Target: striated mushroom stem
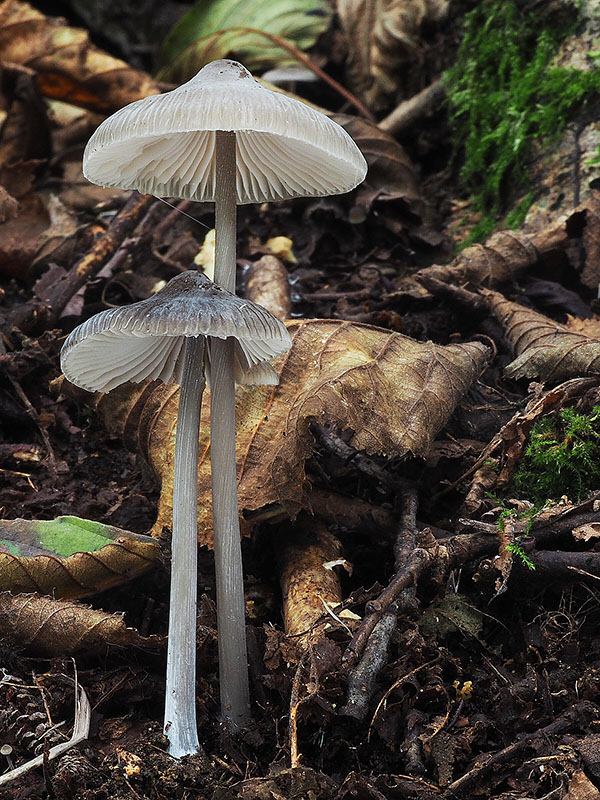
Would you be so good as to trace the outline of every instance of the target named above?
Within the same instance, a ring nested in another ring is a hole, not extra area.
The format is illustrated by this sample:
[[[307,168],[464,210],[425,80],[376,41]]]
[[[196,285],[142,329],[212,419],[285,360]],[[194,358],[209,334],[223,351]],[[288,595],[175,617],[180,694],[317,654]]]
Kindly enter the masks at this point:
[[[244,726],[250,719],[243,577],[237,490],[235,435],[234,339],[223,340],[212,338],[210,344],[211,378],[211,464],[213,503],[214,547],[217,596],[217,617],[221,707],[222,720],[236,726]],[[216,131],[216,138],[215,249],[215,282],[230,291],[235,291],[236,237],[236,138],[233,132]]]
[[[164,731],[169,741],[169,753],[177,758],[199,751],[196,719],[195,690],[196,662],[197,539],[198,446],[200,411],[205,380],[203,367],[205,340],[203,336],[186,338],[177,424],[175,451],[171,575]]]

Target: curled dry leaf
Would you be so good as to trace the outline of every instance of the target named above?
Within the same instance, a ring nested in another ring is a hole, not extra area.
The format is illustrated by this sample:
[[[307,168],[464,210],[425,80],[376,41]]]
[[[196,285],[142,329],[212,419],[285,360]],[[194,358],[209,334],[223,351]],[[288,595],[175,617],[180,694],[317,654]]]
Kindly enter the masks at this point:
[[[329,115],[348,132],[356,142],[368,163],[368,171],[366,179],[354,193],[355,206],[351,213],[351,218],[354,223],[362,222],[367,217],[374,199],[388,200],[402,199],[406,204],[413,215],[423,221],[431,210],[422,193],[420,181],[413,164],[403,147],[389,134],[383,131],[374,123],[360,117],[341,114]]]
[[[62,516],[51,521],[31,520],[0,520],[0,591],[25,592],[36,592],[62,599],[71,599],[89,596],[128,581],[152,569],[159,556],[159,546],[154,539],[100,523],[75,517]]]
[[[281,504],[291,516],[311,506],[304,465],[315,447],[309,428],[311,418],[353,433],[348,443],[356,449],[392,457],[426,454],[435,436],[447,422],[459,400],[484,367],[490,351],[481,343],[442,345],[418,341],[373,326],[330,320],[306,320],[287,323],[294,343],[291,350],[274,364],[281,378],[278,387],[238,387],[236,409],[238,486],[240,511],[251,511],[273,503]],[[173,462],[178,389],[176,385],[146,384],[141,386],[125,385],[92,401],[112,434],[121,435],[130,451],[140,451],[163,484],[155,533],[159,535],[163,526],[171,527]],[[208,411],[209,403],[203,402],[199,465],[199,527],[201,543],[211,544],[212,538]]]
[[[483,287],[494,288],[514,280],[522,273],[536,264],[540,258],[554,250],[564,249],[569,239],[579,235],[586,215],[584,211],[577,211],[572,214],[561,218],[558,222],[540,232],[528,235],[513,231],[499,231],[491,235],[484,244],[475,244],[462,251],[452,262],[444,266],[433,265],[418,272],[415,277],[430,277],[447,283],[460,284],[469,282]]]
[[[42,93],[47,97],[58,99],[101,112],[110,113],[139,98],[158,93],[159,87],[146,73],[133,69],[124,62],[103,52],[90,43],[87,31],[67,26],[61,18],[46,17],[28,4],[19,0],[5,0],[0,5],[0,50],[3,60],[28,67],[38,72],[38,84]]]
[[[487,290],[482,290],[491,310],[503,327],[508,341],[517,358],[506,367],[505,372],[509,378],[538,378],[547,382],[556,382],[572,378],[600,374],[600,340],[575,332],[539,313],[506,299],[503,295]]]
[[[31,594],[14,595],[7,591],[0,593],[0,627],[4,640],[37,655],[50,656],[65,656],[84,650],[88,652],[102,652],[108,645],[127,646],[163,646],[163,638],[156,636],[144,637],[135,629],[126,627],[121,615],[95,610],[77,603]]]
[[[570,331],[579,333],[592,338],[600,339],[600,317],[596,313],[590,318],[583,318],[567,314],[567,320],[565,325]]]
[[[399,88],[398,74],[403,65],[419,61],[422,49],[420,34],[423,23],[441,21],[447,13],[448,0],[338,0],[337,9],[345,33],[348,48],[347,75],[353,90],[374,110],[383,109]]]
[[[423,201],[419,178],[413,164],[403,147],[391,136],[380,129],[375,123],[357,116],[341,114],[334,114],[330,117],[343,127],[356,142],[368,163],[368,171],[365,182],[372,191],[385,195]]]

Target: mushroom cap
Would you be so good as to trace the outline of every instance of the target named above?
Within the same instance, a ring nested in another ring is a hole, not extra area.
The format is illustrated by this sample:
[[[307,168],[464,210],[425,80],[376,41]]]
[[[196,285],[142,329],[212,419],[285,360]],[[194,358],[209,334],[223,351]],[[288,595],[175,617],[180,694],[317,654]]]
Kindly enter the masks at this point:
[[[180,383],[183,363],[183,345],[186,337],[201,336],[235,339],[236,379],[238,383],[263,384],[277,384],[277,374],[267,362],[291,347],[291,338],[284,324],[260,305],[236,296],[213,283],[202,273],[187,271],[175,277],[161,290],[149,298],[130,305],[106,310],[94,316],[74,329],[65,341],[61,351],[61,367],[69,382],[89,391],[109,391],[128,381],[139,382],[147,378]],[[210,368],[210,352],[207,361],[207,372]]]
[[[236,132],[237,204],[279,200],[302,196],[325,196],[349,191],[360,183],[366,175],[367,164],[359,148],[343,128],[323,114],[300,101],[265,88],[239,63],[231,60],[219,60],[208,64],[192,79],[171,92],[142,99],[125,106],[103,122],[89,140],[83,157],[83,173],[89,181],[103,186],[131,189],[161,197],[178,197],[198,201],[214,201],[216,177],[215,162],[215,131],[232,131]]]

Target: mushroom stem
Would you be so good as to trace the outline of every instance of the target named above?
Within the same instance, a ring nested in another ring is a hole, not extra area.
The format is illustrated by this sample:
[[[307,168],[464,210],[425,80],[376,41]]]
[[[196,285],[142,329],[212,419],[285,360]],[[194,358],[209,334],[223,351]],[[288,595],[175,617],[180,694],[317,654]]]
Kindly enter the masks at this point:
[[[205,340],[203,336],[185,338],[184,353],[175,447],[171,575],[164,731],[169,741],[169,753],[178,758],[200,750],[197,731],[195,682],[196,678],[197,523],[198,467],[198,445],[200,410],[205,382],[203,369]]]
[[[237,489],[235,426],[234,342],[231,338],[224,340],[212,338],[210,344],[211,378],[211,461],[215,566],[217,599],[217,616],[221,709],[223,721],[234,726],[246,725],[250,716],[243,577]],[[215,253],[215,282],[230,291],[235,291],[236,238],[236,133],[216,131]]]

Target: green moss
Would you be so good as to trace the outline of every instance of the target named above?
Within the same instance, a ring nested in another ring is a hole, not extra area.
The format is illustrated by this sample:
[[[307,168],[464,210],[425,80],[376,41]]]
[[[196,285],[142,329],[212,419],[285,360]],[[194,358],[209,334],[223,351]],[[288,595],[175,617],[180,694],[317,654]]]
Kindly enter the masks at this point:
[[[497,226],[503,215],[503,202],[509,182],[512,187],[526,187],[526,157],[532,140],[536,138],[550,139],[559,135],[572,114],[591,96],[600,93],[600,70],[581,71],[550,66],[560,42],[568,30],[557,31],[540,26],[540,15],[523,15],[511,1],[487,0],[466,15],[464,35],[455,64],[444,76],[456,141],[456,153],[462,154],[463,162],[460,174],[461,185],[473,198],[474,209],[481,215],[481,220],[470,236],[470,242],[483,238]],[[521,223],[534,197],[531,192],[505,222],[515,227]]]
[[[571,501],[577,502],[600,486],[600,406],[596,406],[590,415],[577,414],[571,409],[567,408],[538,420],[533,426],[525,452],[518,469],[513,476],[513,486],[519,495],[537,504],[542,504],[551,499],[558,499],[565,494]]]

